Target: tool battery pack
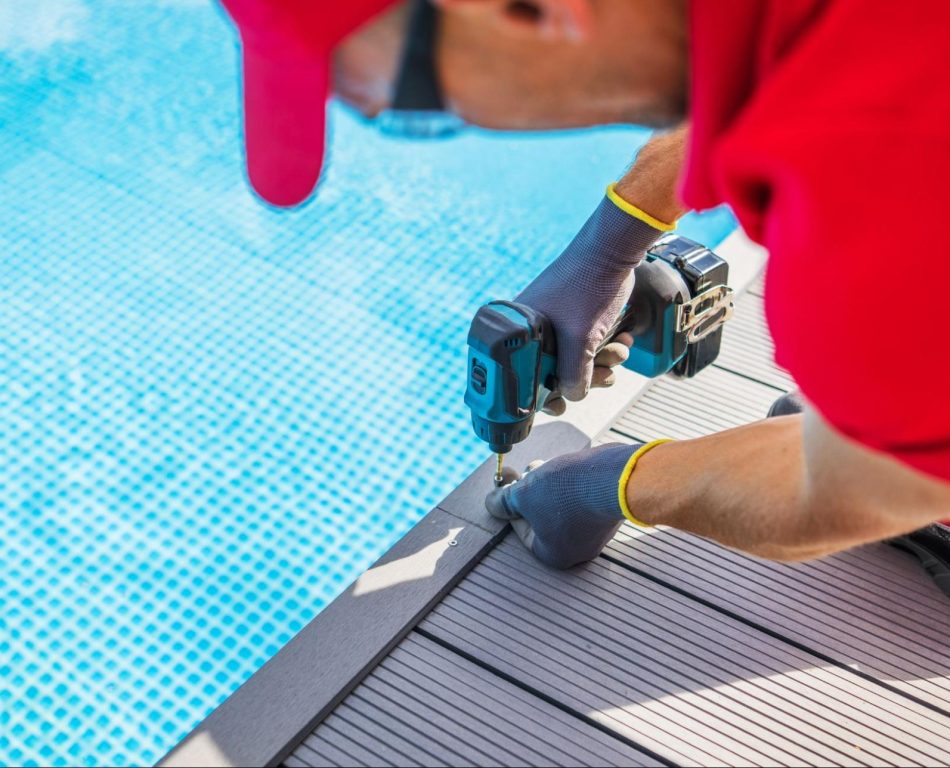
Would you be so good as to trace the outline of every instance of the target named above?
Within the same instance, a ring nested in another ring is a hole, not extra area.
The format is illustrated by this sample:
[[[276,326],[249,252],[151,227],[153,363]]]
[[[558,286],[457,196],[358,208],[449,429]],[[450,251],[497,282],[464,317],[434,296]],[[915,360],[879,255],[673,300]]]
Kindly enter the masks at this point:
[[[631,300],[618,323],[618,331],[626,331],[634,335],[634,344],[625,366],[645,376],[653,377],[668,373],[681,378],[690,378],[717,359],[721,345],[723,326],[733,313],[733,291],[727,286],[729,269],[727,262],[705,246],[679,235],[668,235],[661,239],[648,251],[644,260],[635,270],[636,281]]]

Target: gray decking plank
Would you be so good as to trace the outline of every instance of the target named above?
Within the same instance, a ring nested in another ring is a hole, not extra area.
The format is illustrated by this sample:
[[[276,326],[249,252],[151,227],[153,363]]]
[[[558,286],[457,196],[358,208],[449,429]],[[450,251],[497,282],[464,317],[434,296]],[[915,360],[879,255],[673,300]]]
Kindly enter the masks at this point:
[[[748,764],[756,760],[744,744],[734,744],[730,735],[719,735],[716,721],[711,727],[706,725],[707,718],[701,709],[691,706],[685,715],[670,704],[654,680],[616,674],[613,670],[603,671],[598,657],[585,664],[546,639],[535,628],[523,627],[519,633],[518,622],[503,611],[494,611],[490,617],[480,616],[471,602],[460,600],[448,602],[431,615],[427,625],[430,630],[502,670],[528,682],[534,687],[576,709],[589,712],[609,727],[634,739],[667,758],[677,762]],[[646,702],[633,717],[623,707],[624,691],[634,683],[637,701]],[[541,658],[548,664],[546,668],[538,667]],[[757,755],[758,762],[765,759],[763,755]]]
[[[300,762],[307,766],[318,768],[322,766],[346,766],[352,764],[353,758],[332,745],[326,744],[321,740],[315,740],[317,747],[320,751],[313,749],[310,744],[302,744],[295,752],[293,756]]]
[[[473,764],[510,766],[518,764],[517,747],[503,731],[496,733],[496,738],[490,743],[484,740],[479,723],[466,712],[450,706],[438,693],[417,686],[403,676],[397,675],[387,665],[380,665],[371,677],[364,682],[369,687],[387,685],[404,707],[411,707],[418,713],[424,711],[430,728],[443,734],[461,749],[465,758]],[[525,761],[530,762],[533,756],[531,750],[525,749],[524,754]]]
[[[945,598],[916,563],[904,554],[882,544],[862,548],[869,559],[859,558],[857,550],[802,564],[777,564],[732,551],[700,538],[672,531],[664,531],[668,533],[649,542],[700,569],[711,567],[734,571],[736,565],[741,563],[744,575],[753,574],[753,584],[764,584],[768,595],[774,599],[776,583],[782,588],[779,593],[785,598],[796,597],[791,604],[810,612],[814,607],[827,613],[832,608],[836,620],[840,613],[859,617],[866,625],[861,634],[873,634],[883,640],[891,640],[901,647],[910,642],[929,662],[948,663],[946,639],[950,633],[950,617]],[[638,532],[630,526],[621,541],[635,547]],[[879,572],[892,564],[901,566],[901,571]],[[895,621],[894,614],[899,612],[903,620]]]
[[[490,624],[471,610],[469,605],[458,606],[454,604],[440,607],[431,617],[433,631],[458,646],[506,672],[526,681],[534,687],[570,706],[585,711],[611,729],[633,739],[672,762],[701,765],[749,765],[771,763],[787,765],[787,762],[776,761],[733,741],[733,733],[720,733],[718,719],[709,727],[703,709],[688,705],[686,714],[674,706],[650,684],[634,689],[637,706],[634,714],[626,698],[613,684],[623,685],[629,681],[613,669],[603,673],[598,658],[594,667],[580,662],[537,637],[538,631],[527,630],[531,642],[512,640],[518,634],[516,625],[494,614]],[[530,653],[541,654],[558,672],[538,668],[538,659],[532,659]],[[642,684],[642,676],[636,682]]]
[[[346,744],[346,751],[354,755],[363,755],[357,758],[361,764],[384,766],[400,766],[416,764],[390,740],[382,740],[375,738],[376,725],[359,717],[353,711],[345,711],[340,706],[323,722],[323,729],[320,735],[324,741],[339,745]],[[313,748],[316,753],[320,751],[313,745],[316,737],[312,734],[303,742]]]
[[[746,295],[752,295],[760,297],[764,297],[765,293],[765,287],[766,273],[763,269],[748,285],[746,289]]]
[[[422,729],[418,730],[404,718],[399,718],[400,708],[389,699],[364,686],[356,689],[338,709],[346,710],[348,717],[352,711],[354,717],[363,718],[369,723],[377,726],[379,732],[378,737],[396,745],[412,757],[417,765],[434,766],[462,762],[463,758],[454,750],[432,738],[427,724],[423,724]]]
[[[649,757],[584,724],[420,635],[410,635],[345,701],[341,709],[368,695],[374,708],[366,711],[367,720],[382,719],[388,726],[376,736],[364,735],[361,747],[379,753],[399,730],[444,764],[513,765],[658,765]],[[342,751],[353,752],[352,735],[328,728],[337,713],[333,714],[313,734]]]
[[[321,735],[325,741],[339,746],[344,743],[346,745],[340,749],[350,756],[353,765],[382,766],[389,766],[394,764],[383,757],[376,751],[367,747],[363,733],[344,719],[337,717],[331,723],[329,718],[325,723],[325,727]],[[379,752],[383,752],[382,745],[376,745]]]
[[[478,699],[485,707],[490,719],[498,718],[493,727],[517,730],[524,738],[545,744],[549,751],[548,755],[565,765],[623,765],[644,761],[642,754],[591,728],[559,710],[538,706],[538,700],[530,694],[479,669],[455,654],[418,635],[419,643],[403,643],[399,650],[418,663],[414,668],[423,676],[464,685],[473,693],[477,692]],[[589,763],[592,754],[596,755],[596,763]],[[503,719],[495,709],[506,714]]]
[[[357,738],[369,749],[378,756],[381,764],[392,766],[411,766],[430,764],[425,758],[414,757],[414,751],[406,741],[395,738],[395,734],[387,733],[384,739],[379,737],[380,726],[376,718],[367,718],[352,707],[345,707],[341,705],[324,721],[324,725],[334,725],[341,722],[347,726],[346,730],[337,726],[335,730],[341,734],[341,738]]]
[[[468,765],[490,765],[494,762],[490,754],[490,745],[481,743],[477,734],[457,730],[455,722],[438,709],[430,706],[418,688],[412,687],[406,689],[394,686],[378,669],[364,680],[361,686],[380,695],[394,707],[393,711],[399,711],[399,719],[416,732],[421,733],[433,750],[438,749],[445,754],[458,756],[447,761]]]
[[[738,426],[763,418],[780,392],[771,387],[719,368],[708,368],[692,379],[681,381],[661,379],[626,413],[616,420],[611,429],[634,438],[645,440],[663,436],[679,439],[687,439]]]
[[[490,758],[502,765],[532,764],[545,763],[546,753],[552,760],[563,764],[566,760],[562,753],[543,744],[529,731],[519,734],[519,738],[512,737],[511,732],[515,730],[511,722],[506,722],[488,709],[473,710],[470,706],[471,700],[463,694],[454,691],[452,687],[459,685],[459,681],[433,680],[429,666],[440,663],[436,657],[421,658],[421,664],[400,663],[389,660],[381,666],[380,675],[391,674],[393,683],[403,687],[416,687],[419,675],[430,678],[424,682],[428,707],[451,713],[464,713],[464,716],[451,718],[455,723],[451,730],[455,738],[461,732],[472,733],[480,743],[487,729],[494,734]]]
[[[716,762],[711,755],[695,748],[689,740],[683,741],[680,737],[688,733],[676,722],[645,724],[637,720],[624,717],[618,719],[611,710],[609,702],[602,698],[597,690],[591,691],[575,680],[564,681],[563,676],[550,676],[550,680],[534,676],[521,665],[521,659],[513,659],[504,634],[499,641],[497,632],[485,637],[449,617],[432,613],[427,629],[444,641],[471,654],[479,660],[515,678],[561,703],[579,707],[577,711],[587,713],[592,719],[622,736],[650,748],[649,740],[655,729],[662,732],[667,747],[657,752],[666,760],[676,764],[700,765]],[[570,690],[581,689],[585,696],[565,696],[561,694],[561,682]],[[568,669],[564,674],[569,678],[576,674]],[[452,614],[460,614],[450,606],[447,611]]]
[[[740,665],[716,659],[712,653],[700,665],[696,665],[695,646],[677,644],[675,635],[670,635],[663,657],[653,657],[652,670],[663,684],[681,688],[693,685],[704,686],[712,693],[707,697],[712,706],[722,706],[727,713],[745,715],[749,720],[752,738],[756,740],[771,738],[773,744],[801,752],[801,746],[787,740],[806,731],[811,739],[821,739],[821,733],[805,722],[794,723],[794,711],[783,712],[780,717],[772,717],[757,706],[760,698],[753,692],[739,702],[717,692],[716,688],[746,672]],[[604,586],[600,578],[594,583],[595,591],[587,594],[594,598],[577,609],[566,607],[552,620],[566,633],[563,642],[571,644],[582,652],[599,639],[589,628],[589,623],[599,617],[595,613],[608,604],[602,600]],[[526,623],[543,630],[550,616],[549,605],[540,606],[546,614],[541,622],[535,602],[539,593],[570,606],[571,594],[581,590],[579,582],[570,582],[570,591],[560,590],[553,583],[548,590],[525,576],[525,581],[531,584],[531,594],[509,588],[505,590],[513,609],[523,613]],[[636,632],[636,627],[630,627],[622,615],[614,613],[612,617],[619,626],[602,628],[610,647],[627,643],[626,631]],[[524,573],[520,562],[505,563],[507,568]],[[497,593],[500,583],[495,583],[492,591]],[[653,633],[661,629],[653,625]],[[485,575],[492,579],[488,568]]]
[[[812,764],[818,764],[818,755],[789,741],[795,735],[778,719],[765,716],[755,707],[756,701],[751,697],[741,701],[717,691],[715,687],[725,682],[709,673],[716,668],[711,663],[701,670],[689,660],[674,654],[659,660],[648,652],[638,652],[654,664],[651,671],[655,679],[650,681],[639,675],[639,668],[625,669],[627,680],[621,673],[616,676],[616,683],[626,684],[635,678],[641,685],[655,683],[655,689],[643,688],[644,695],[661,698],[668,695],[668,690],[695,686],[707,688],[687,706],[697,705],[691,711],[733,742],[751,748],[742,755],[747,758],[765,760],[765,752],[757,753],[763,746],[767,746],[769,758],[794,764],[805,758]],[[589,647],[597,647],[601,639],[574,618],[568,621],[566,615],[574,613],[564,608],[565,619],[550,621],[551,605],[542,604],[538,609],[544,612],[544,617],[533,611],[529,601],[506,589],[512,608],[506,623],[511,627],[511,617],[519,614],[527,631],[546,636],[552,623],[562,633],[557,645],[575,665],[587,662],[593,665],[609,663],[616,658],[613,651],[601,649],[590,652]],[[620,633],[608,630],[605,634],[610,643],[620,645],[624,639]],[[497,595],[476,588],[471,591],[472,597],[497,599]],[[744,720],[738,728],[730,721],[732,716],[738,713]],[[592,617],[588,616],[581,621],[590,621]],[[654,635],[651,641],[660,639]]]
[[[657,604],[648,616],[638,616],[636,626],[621,612],[612,613],[614,620],[635,632],[638,628],[651,627],[655,633],[671,627],[675,632],[664,635],[665,642],[688,652],[690,645],[703,639],[708,649],[709,657],[706,661],[711,669],[724,671],[733,676],[730,686],[747,692],[756,701],[762,694],[744,684],[753,680],[755,689],[766,689],[779,695],[772,701],[778,709],[796,718],[804,710],[827,721],[837,721],[849,732],[876,741],[881,737],[898,742],[922,740],[940,745],[940,749],[950,751],[950,735],[943,733],[947,719],[920,707],[908,709],[906,698],[837,668],[814,669],[814,657],[779,640],[749,630],[740,624],[721,622],[712,614],[691,613],[689,627],[682,622],[682,614],[695,606],[689,599],[652,585],[638,588],[656,594]],[[592,567],[575,569],[568,579],[552,578],[547,570],[536,564],[529,568],[502,547],[484,564],[489,573],[496,558],[520,573],[518,583],[533,591],[547,588],[534,582],[543,581],[558,595],[557,600],[562,603],[573,596],[583,600],[581,610],[591,612],[587,605],[596,604],[604,597],[623,606],[630,600],[628,577]],[[811,731],[812,719],[795,725],[805,733]],[[522,598],[515,587],[508,587],[515,601]],[[791,671],[778,684],[772,675]],[[685,649],[679,635],[685,633],[690,637]],[[758,675],[748,680],[743,676],[757,669]],[[865,715],[862,719],[848,719],[859,711]],[[869,694],[875,699],[873,707],[866,701]],[[821,742],[822,735],[813,732],[812,737]],[[804,675],[794,675],[795,670],[802,670]]]
[[[762,297],[751,293],[743,296],[737,303],[735,314],[724,330],[720,353],[715,366],[739,373],[782,390],[789,391],[795,388],[795,383],[787,371],[778,367],[774,361],[774,346],[769,333],[764,313]]]
[[[541,724],[537,719],[523,716],[516,718],[510,717],[508,704],[496,701],[492,693],[498,681],[491,676],[467,674],[465,683],[471,688],[463,694],[455,690],[462,682],[463,673],[452,660],[438,654],[448,652],[420,636],[421,641],[433,646],[412,652],[414,644],[406,643],[384,663],[402,665],[401,676],[413,680],[427,678],[427,686],[438,691],[434,697],[447,707],[465,711],[480,731],[487,728],[497,732],[497,743],[503,745],[522,762],[543,763],[548,760],[567,765],[582,761],[578,746],[567,743],[556,745],[539,737],[536,732]],[[485,707],[483,711],[471,710],[469,694],[475,690]],[[506,715],[501,715],[491,709],[493,701]],[[454,667],[451,675],[443,668],[447,664]],[[517,739],[510,736],[511,731],[517,733]],[[554,734],[545,733],[546,738]]]
[[[509,537],[425,620],[423,627],[506,672],[523,678],[549,695],[563,696],[567,705],[601,714],[614,725],[640,728],[634,738],[665,757],[699,763],[778,762],[785,751],[789,763],[933,762],[950,758],[950,742],[941,732],[950,722],[909,701],[898,702],[905,715],[897,724],[881,723],[874,704],[894,711],[896,696],[838,670],[822,671],[822,662],[608,563],[596,563],[575,573],[553,573],[532,562]],[[689,756],[667,753],[670,723],[681,725],[676,750],[690,743],[697,751]],[[717,635],[741,639],[711,654],[708,645]],[[744,657],[733,648],[741,641],[747,650]],[[540,609],[532,613],[530,601],[537,600]],[[657,615],[661,624],[646,632]],[[584,669],[583,679],[571,670]],[[724,743],[717,734],[730,734]]]
[[[607,551],[632,566],[851,667],[860,670],[944,710],[950,710],[950,653],[938,636],[949,629],[945,599],[916,563],[881,544],[874,548],[883,562],[904,567],[901,578],[934,610],[928,617],[914,609],[909,596],[903,603],[886,592],[870,588],[864,591],[837,587],[826,565],[809,563],[790,566],[747,558],[697,538],[671,531],[635,532],[631,527],[629,540],[617,539]],[[873,570],[873,562],[858,559],[850,552],[828,559]]]

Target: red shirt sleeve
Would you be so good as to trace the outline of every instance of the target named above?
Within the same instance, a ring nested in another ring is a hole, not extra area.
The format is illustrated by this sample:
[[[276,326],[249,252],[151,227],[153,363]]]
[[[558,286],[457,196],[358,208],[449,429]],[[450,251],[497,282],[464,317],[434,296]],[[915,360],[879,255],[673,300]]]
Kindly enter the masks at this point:
[[[950,481],[950,315],[944,293],[950,283],[950,236],[945,223],[950,217],[950,60],[945,30],[950,29],[950,2],[919,3],[913,11],[889,0],[840,0],[825,7],[803,2],[796,29],[777,35],[774,25],[789,22],[788,5],[774,15],[760,9],[759,25],[747,41],[751,61],[759,61],[759,75],[738,107],[715,129],[698,113],[699,144],[694,143],[685,193],[705,203],[710,191],[732,205],[745,229],[770,251],[766,292],[766,310],[779,364],[788,369],[824,418],[843,434],[929,475]],[[785,40],[780,49],[762,51],[767,39]],[[704,14],[694,11],[694,36]]]
[[[804,393],[831,424],[846,435],[870,447],[885,452],[923,472],[950,481],[950,316],[944,292],[950,283],[950,241],[942,232],[942,220],[950,214],[944,192],[950,175],[950,155],[945,136],[878,127],[871,130],[825,130],[804,144],[804,134],[783,149],[790,167],[780,173],[781,187],[764,218],[763,241],[771,253],[766,290],[766,312],[775,342],[777,363],[791,371]]]

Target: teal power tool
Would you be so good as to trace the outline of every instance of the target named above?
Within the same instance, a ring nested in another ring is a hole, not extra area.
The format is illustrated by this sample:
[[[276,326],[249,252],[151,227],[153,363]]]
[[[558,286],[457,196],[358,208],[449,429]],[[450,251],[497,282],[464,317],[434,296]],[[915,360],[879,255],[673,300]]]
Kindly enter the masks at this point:
[[[608,337],[608,342],[624,331],[635,338],[625,367],[652,378],[668,372],[679,378],[690,378],[717,359],[724,324],[733,313],[733,291],[727,285],[729,265],[712,251],[689,239],[668,234],[651,247],[636,271],[635,289]],[[482,306],[473,318],[468,337],[469,354],[465,402],[471,410],[473,429],[497,456],[495,483],[501,485],[504,454],[530,434],[536,412],[556,389],[557,348],[554,330],[547,318],[526,305],[505,301],[492,301]]]

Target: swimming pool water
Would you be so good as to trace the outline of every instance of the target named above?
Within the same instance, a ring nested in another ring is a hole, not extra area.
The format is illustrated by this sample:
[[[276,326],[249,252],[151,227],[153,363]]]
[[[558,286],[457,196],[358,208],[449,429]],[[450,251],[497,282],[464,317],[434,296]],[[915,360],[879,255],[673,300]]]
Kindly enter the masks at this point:
[[[35,3],[0,3],[0,765],[153,763],[486,457],[462,404],[465,332],[472,313],[485,299],[513,294],[566,243],[647,134],[629,128],[526,137],[470,132],[454,140],[419,144],[380,136],[335,107],[329,169],[318,198],[299,211],[279,212],[257,204],[243,183],[238,132],[237,60],[231,31],[212,4],[185,0],[45,0]],[[728,212],[717,211],[686,221],[683,232],[715,244],[733,225]]]

